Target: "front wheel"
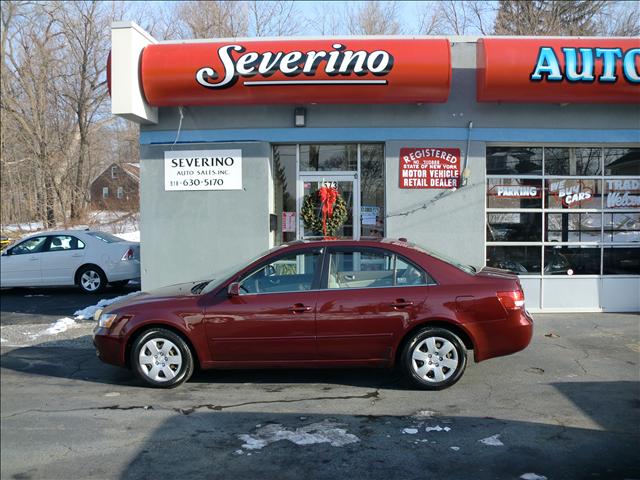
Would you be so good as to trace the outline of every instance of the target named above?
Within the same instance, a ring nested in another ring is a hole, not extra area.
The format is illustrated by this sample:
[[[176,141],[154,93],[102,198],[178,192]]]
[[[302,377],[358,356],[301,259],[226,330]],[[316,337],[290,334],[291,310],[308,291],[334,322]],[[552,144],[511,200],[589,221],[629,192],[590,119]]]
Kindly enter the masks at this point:
[[[426,328],[415,333],[407,342],[402,352],[402,367],[405,374],[414,386],[428,390],[441,390],[449,387],[460,379],[466,367],[467,352],[463,342],[459,337],[450,331],[442,328]]]
[[[138,375],[145,383],[153,387],[172,388],[179,386],[190,378],[194,370],[194,362],[192,352],[183,338],[171,331],[160,328],[154,328],[143,333],[135,342],[131,351],[131,364]]]

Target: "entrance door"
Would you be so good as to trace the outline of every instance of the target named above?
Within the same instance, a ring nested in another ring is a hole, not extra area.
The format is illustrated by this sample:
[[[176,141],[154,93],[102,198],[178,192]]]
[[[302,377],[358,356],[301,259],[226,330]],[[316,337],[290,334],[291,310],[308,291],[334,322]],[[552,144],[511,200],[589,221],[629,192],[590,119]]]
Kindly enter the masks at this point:
[[[298,238],[305,239],[316,239],[324,237],[322,231],[313,231],[305,226],[301,213],[302,207],[307,196],[315,193],[327,182],[332,183],[337,189],[339,194],[346,203],[348,215],[345,223],[333,236],[342,239],[359,239],[360,225],[360,216],[357,214],[360,208],[358,195],[359,189],[357,177],[355,173],[337,175],[333,174],[329,176],[317,175],[301,175],[299,178],[299,191],[301,195],[298,199]],[[316,213],[320,218],[322,214],[319,205]]]

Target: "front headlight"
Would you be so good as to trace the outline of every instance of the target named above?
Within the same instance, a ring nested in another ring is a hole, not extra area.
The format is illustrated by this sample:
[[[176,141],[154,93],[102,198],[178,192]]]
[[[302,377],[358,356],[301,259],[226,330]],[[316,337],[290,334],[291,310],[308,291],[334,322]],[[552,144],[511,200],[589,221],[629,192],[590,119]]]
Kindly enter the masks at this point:
[[[98,326],[101,327],[106,328],[110,328],[113,323],[117,317],[117,314],[101,314],[98,321]]]

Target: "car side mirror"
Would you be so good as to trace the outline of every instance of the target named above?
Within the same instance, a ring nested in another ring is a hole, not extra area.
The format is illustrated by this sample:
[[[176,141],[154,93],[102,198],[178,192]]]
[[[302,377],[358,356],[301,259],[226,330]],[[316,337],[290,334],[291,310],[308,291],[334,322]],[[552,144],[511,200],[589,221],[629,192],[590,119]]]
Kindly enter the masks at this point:
[[[239,296],[240,294],[240,283],[236,282],[232,282],[228,287],[228,296],[231,297]]]

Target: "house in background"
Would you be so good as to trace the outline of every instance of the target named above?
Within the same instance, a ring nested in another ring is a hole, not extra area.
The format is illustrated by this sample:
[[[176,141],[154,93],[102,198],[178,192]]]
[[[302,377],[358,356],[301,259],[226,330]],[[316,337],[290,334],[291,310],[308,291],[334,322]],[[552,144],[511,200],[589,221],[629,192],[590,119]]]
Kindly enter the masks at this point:
[[[113,163],[94,179],[90,186],[91,208],[97,210],[106,210],[139,211],[139,203],[140,163]]]

